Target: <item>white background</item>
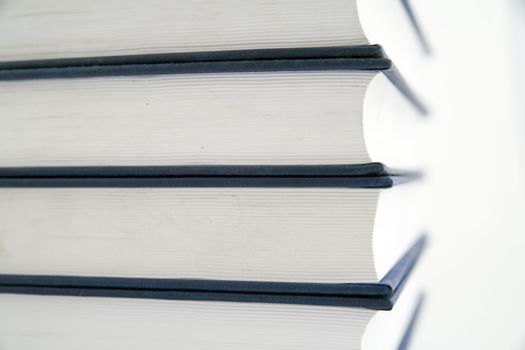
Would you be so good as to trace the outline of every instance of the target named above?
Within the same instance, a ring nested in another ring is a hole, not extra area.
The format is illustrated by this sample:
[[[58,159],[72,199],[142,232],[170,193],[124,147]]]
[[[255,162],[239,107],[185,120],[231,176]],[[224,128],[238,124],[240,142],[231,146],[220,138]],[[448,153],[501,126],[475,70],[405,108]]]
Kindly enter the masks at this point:
[[[522,40],[514,29],[516,9],[511,6],[512,0],[411,0],[412,4],[435,52],[419,78],[423,92],[433,111],[429,126],[431,132],[426,144],[429,160],[426,214],[432,236],[430,244],[418,273],[427,288],[428,298],[411,349],[525,349],[525,174],[522,170],[525,158],[523,117],[518,108],[525,97],[525,91],[518,91],[519,82],[515,45],[517,40]],[[520,19],[525,22],[525,11]]]

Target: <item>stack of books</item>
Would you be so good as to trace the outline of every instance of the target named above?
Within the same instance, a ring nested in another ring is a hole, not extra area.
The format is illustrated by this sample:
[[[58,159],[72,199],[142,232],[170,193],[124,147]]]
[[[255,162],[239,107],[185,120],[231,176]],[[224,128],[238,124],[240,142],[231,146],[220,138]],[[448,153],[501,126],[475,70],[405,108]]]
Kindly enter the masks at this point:
[[[5,349],[353,349],[405,349],[422,300],[422,293],[409,276],[425,245],[424,227],[417,214],[421,157],[415,135],[424,122],[425,106],[392,62],[410,65],[410,58],[427,50],[407,1],[333,0],[125,0],[7,0],[0,3],[0,187],[0,348]]]

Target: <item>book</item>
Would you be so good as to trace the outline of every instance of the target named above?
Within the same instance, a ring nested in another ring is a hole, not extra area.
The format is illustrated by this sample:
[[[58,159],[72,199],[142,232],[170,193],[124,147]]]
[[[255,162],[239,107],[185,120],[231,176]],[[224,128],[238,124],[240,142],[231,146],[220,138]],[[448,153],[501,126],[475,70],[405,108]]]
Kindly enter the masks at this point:
[[[7,34],[0,38],[0,66],[5,68],[54,65],[58,59],[62,66],[97,64],[108,62],[114,64],[138,60],[159,61],[150,57],[166,54],[195,52],[214,52],[238,50],[348,46],[375,44],[384,45],[392,58],[404,57],[405,52],[417,53],[425,48],[425,43],[407,1],[335,0],[318,1],[312,0],[253,0],[248,2],[232,1],[153,0],[146,2],[135,0],[78,1],[54,0],[44,3],[34,0],[10,0],[2,2],[0,10],[0,31]]]
[[[0,178],[0,217],[3,227],[1,231],[0,274],[49,275],[209,280],[222,282],[229,281],[347,284],[352,283],[376,283],[383,279],[415,242],[422,229],[415,216],[418,184],[413,175],[355,176],[287,176],[202,176],[132,177]]]
[[[354,307],[261,303],[249,303],[238,301],[171,300],[142,298],[139,290],[129,297],[118,297],[101,294],[96,296],[81,294],[77,296],[60,295],[61,292],[36,295],[19,289],[15,292],[0,287],[0,306],[4,312],[0,322],[0,341],[4,349],[34,348],[59,350],[73,348],[84,349],[141,349],[146,348],[165,349],[180,348],[203,349],[207,348],[222,349],[316,349],[320,347],[334,349],[353,349],[374,350],[403,349],[406,345],[420,309],[422,298],[415,285],[409,285],[390,312]],[[32,292],[39,290],[33,286]]]
[[[178,300],[220,301],[231,302],[287,304],[329,306],[356,307],[374,310],[391,310],[403,290],[426,245],[426,236],[422,235],[396,264],[379,282],[367,283],[332,283],[286,282],[230,281],[197,279],[163,279],[157,278],[78,276],[0,274],[0,293],[10,293],[42,295],[83,296]]]
[[[292,59],[247,60],[222,62],[206,62],[26,69],[0,70],[0,174],[14,174],[12,168],[62,168],[63,172],[56,170],[56,174],[68,175],[71,167],[141,167],[213,165],[222,166],[273,165],[310,165],[361,164],[380,161],[390,167],[413,170],[419,167],[417,140],[422,131],[424,106],[386,58]]]

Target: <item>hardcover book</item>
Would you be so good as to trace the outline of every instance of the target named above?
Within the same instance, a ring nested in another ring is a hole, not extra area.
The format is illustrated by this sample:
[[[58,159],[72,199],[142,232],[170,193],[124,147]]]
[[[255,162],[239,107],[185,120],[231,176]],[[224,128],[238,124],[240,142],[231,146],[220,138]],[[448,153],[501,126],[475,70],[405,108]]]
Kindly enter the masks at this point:
[[[95,297],[76,297],[52,295],[40,296],[20,294],[0,293],[0,304],[3,316],[0,320],[0,339],[3,349],[35,348],[59,350],[72,349],[171,349],[175,348],[196,349],[317,349],[321,348],[339,349],[388,350],[405,349],[421,305],[421,300],[416,291],[407,291],[390,312],[377,311],[360,308],[260,303],[189,301]]]
[[[10,275],[74,276],[179,280],[187,279],[213,281],[220,286],[226,281],[307,283],[324,284],[377,283],[385,277],[417,241],[422,229],[417,220],[416,198],[419,185],[408,176],[394,175],[362,177],[354,176],[274,176],[188,176],[156,177],[0,178],[0,212],[2,249],[0,253],[0,273]]]
[[[426,47],[407,0],[254,0],[248,1],[226,0],[199,1],[187,0],[150,0],[146,2],[138,0],[50,0],[43,2],[36,0],[4,0],[0,8],[0,31],[5,34],[0,38],[0,66],[5,68],[54,65],[58,63],[62,66],[149,61],[169,58],[170,54],[220,51],[290,48],[310,48],[382,44],[392,58],[403,60],[408,52],[412,57]]]
[[[3,70],[0,74],[0,174],[14,174],[12,168],[62,168],[62,172],[56,170],[55,174],[70,175],[71,167],[130,167],[286,165],[353,165],[380,162],[394,168],[419,169],[421,160],[416,142],[422,133],[424,107],[388,60],[383,58],[334,58],[330,59],[296,59],[214,62],[204,62]]]

